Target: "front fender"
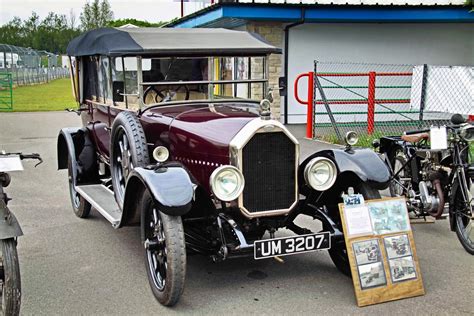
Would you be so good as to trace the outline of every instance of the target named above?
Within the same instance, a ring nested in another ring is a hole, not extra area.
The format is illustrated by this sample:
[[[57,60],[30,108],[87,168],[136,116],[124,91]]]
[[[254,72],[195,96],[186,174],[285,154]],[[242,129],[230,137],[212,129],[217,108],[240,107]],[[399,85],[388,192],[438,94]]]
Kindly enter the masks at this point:
[[[189,212],[191,208],[194,194],[194,187],[189,175],[183,167],[176,166],[170,167],[161,167],[157,169],[148,169],[139,167],[134,169],[128,179],[125,192],[123,214],[121,226],[125,224],[138,221],[140,217],[137,201],[145,189],[149,191],[157,204],[159,210],[168,215],[175,216],[180,216]]]
[[[340,177],[342,173],[349,172],[355,174],[360,180],[369,184],[370,186],[380,190],[388,187],[391,175],[388,167],[386,164],[376,153],[369,149],[353,149],[348,151],[339,149],[326,150],[315,153],[306,159],[301,165],[299,169],[301,173],[302,173],[307,163],[315,157],[322,156],[333,160],[337,166],[338,172],[338,177]],[[339,179],[336,181],[344,181],[343,179]]]
[[[23,235],[22,230],[14,214],[10,212],[7,208],[7,206],[3,200],[0,200],[0,239],[5,239],[17,237]],[[8,213],[9,218],[6,217]]]

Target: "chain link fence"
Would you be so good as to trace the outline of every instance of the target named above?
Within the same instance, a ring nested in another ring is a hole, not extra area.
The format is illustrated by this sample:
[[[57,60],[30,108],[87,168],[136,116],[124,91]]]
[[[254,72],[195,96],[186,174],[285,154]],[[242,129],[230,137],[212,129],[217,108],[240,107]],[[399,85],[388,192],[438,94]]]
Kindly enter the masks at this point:
[[[330,139],[339,138],[349,130],[354,130],[363,135],[373,135],[377,137],[384,135],[400,135],[403,131],[427,128],[433,125],[447,124],[451,116],[456,113],[467,115],[474,115],[474,66],[399,65],[328,62],[315,62],[314,67],[314,102],[313,111],[314,115],[313,132],[314,137]]]
[[[67,77],[69,74],[68,68],[62,67],[60,60],[61,57],[53,53],[5,44],[0,44],[0,74],[10,73],[12,77],[13,85],[18,86],[42,83],[45,83],[55,79]]]

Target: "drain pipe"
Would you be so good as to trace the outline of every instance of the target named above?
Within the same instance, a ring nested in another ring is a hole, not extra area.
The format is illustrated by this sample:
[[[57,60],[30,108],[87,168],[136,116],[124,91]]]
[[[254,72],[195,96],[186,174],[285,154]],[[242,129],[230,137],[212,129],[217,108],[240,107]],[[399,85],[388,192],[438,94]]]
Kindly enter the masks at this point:
[[[285,34],[285,46],[284,50],[285,54],[284,67],[284,76],[286,83],[286,88],[285,86],[286,93],[284,101],[284,125],[288,124],[288,91],[289,83],[288,72],[289,40],[289,32],[290,28],[303,24],[305,21],[305,7],[301,8],[301,17],[300,21],[287,25],[284,30]]]

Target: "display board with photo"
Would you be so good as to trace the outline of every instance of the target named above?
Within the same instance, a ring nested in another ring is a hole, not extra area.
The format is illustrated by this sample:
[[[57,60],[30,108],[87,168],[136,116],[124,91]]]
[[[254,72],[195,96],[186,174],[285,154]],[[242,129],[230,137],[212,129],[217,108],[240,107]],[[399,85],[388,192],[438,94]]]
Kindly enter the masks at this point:
[[[388,198],[364,201],[355,197],[351,198],[345,198],[344,202],[361,201],[356,203],[339,204],[340,212],[347,252],[349,259],[353,282],[358,306],[364,306],[421,295],[425,294],[416,251],[413,234],[411,230],[405,198]]]

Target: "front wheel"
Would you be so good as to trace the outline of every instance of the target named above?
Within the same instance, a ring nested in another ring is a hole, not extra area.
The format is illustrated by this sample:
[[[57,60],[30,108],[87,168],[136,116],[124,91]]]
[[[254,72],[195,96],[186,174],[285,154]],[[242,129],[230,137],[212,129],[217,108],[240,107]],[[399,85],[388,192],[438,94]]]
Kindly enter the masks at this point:
[[[2,265],[1,282],[1,291],[2,315],[19,315],[21,300],[21,284],[19,264],[16,246],[16,240],[12,238],[9,239],[1,240],[0,239],[2,255],[1,261]]]
[[[467,179],[467,183],[468,187],[467,190],[462,190],[462,188],[459,184],[455,192],[454,205],[454,209],[452,213],[450,213],[454,215],[455,229],[458,238],[465,250],[472,255],[474,255],[474,240],[473,219],[474,202],[473,198],[474,194],[474,185],[472,179]]]
[[[161,212],[156,206],[148,191],[145,191],[142,200],[142,211],[144,215],[142,222],[142,227],[145,239],[145,255],[146,267],[149,283],[152,291],[157,300],[162,304],[166,306],[172,306],[176,304],[183,292],[184,288],[186,268],[186,253],[184,231],[181,217],[167,215]]]
[[[340,242],[333,245],[328,251],[331,258],[337,269],[344,274],[350,277],[351,273],[350,265],[345,242]],[[355,193],[363,194],[364,200],[378,199],[381,197],[379,191],[371,187],[367,184],[362,182],[356,187],[354,187]],[[343,232],[342,224],[339,215],[337,215],[339,220],[337,223],[339,229]],[[333,209],[335,210],[330,210],[332,214],[336,214],[340,214],[338,209]],[[342,197],[338,203],[343,203]],[[340,194],[347,192],[347,188]]]

